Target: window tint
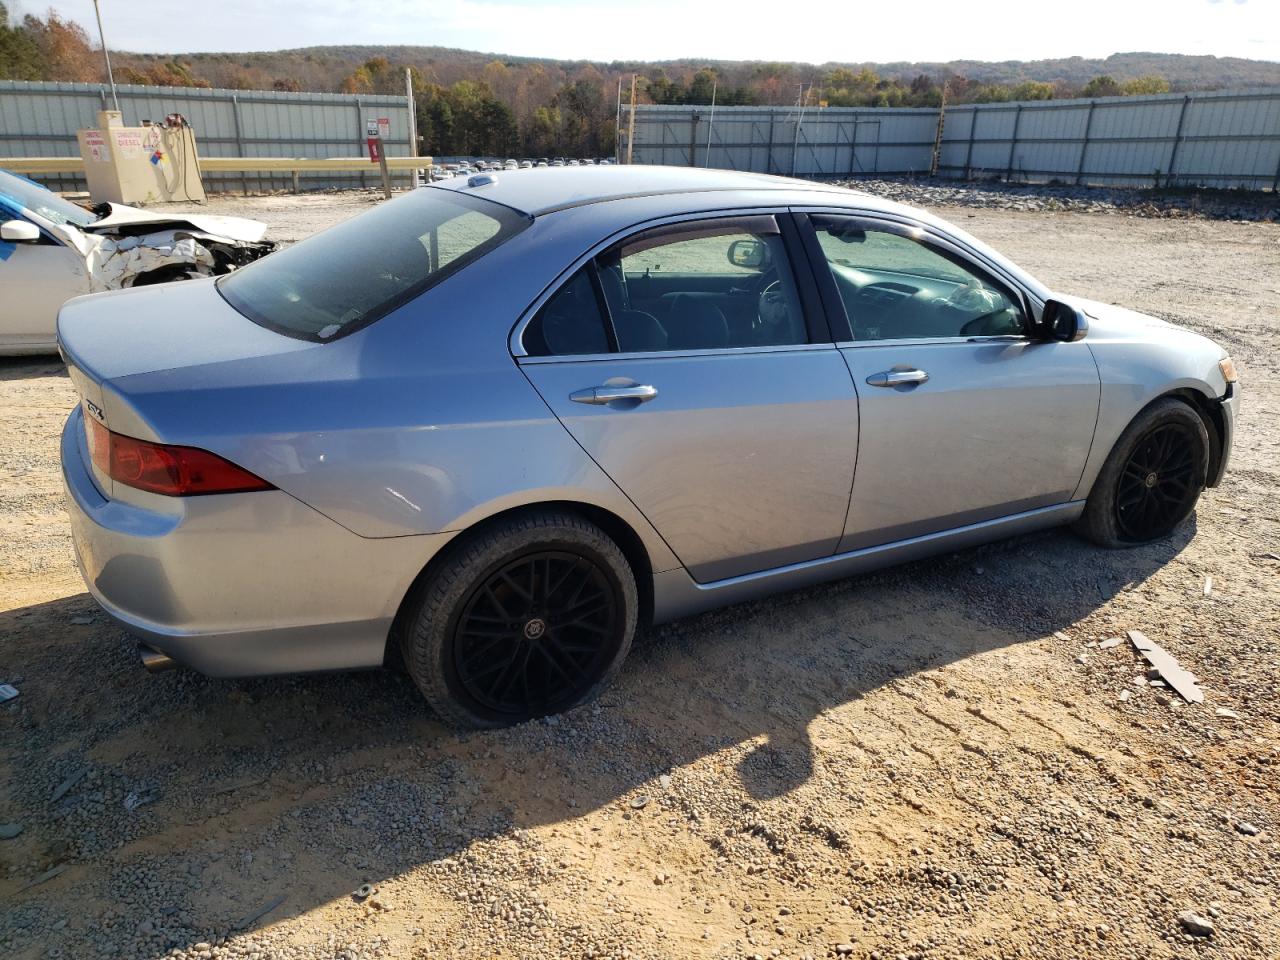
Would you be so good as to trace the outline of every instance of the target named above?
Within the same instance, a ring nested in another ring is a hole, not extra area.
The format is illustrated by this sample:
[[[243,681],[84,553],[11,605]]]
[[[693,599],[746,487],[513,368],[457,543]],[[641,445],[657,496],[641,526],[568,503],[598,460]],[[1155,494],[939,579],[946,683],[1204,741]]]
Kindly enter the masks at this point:
[[[412,192],[239,269],[218,281],[218,290],[230,305],[253,321],[288,336],[324,343],[368,324],[405,303],[519,232],[530,221],[507,207],[454,191],[427,188]]]
[[[580,270],[547,301],[526,329],[523,339],[526,352],[532,356],[557,356],[595,354],[609,352],[606,322],[590,274],[592,266],[588,265]]]
[[[813,217],[818,240],[845,307],[855,340],[938,338],[1023,334],[1025,317],[1017,301],[1009,292],[972,267],[956,261],[921,241],[885,230],[876,230],[847,218]]]
[[[599,258],[600,275],[621,351],[719,349],[808,343],[806,325],[794,279],[781,238],[771,217],[753,217],[729,220],[705,221],[674,228],[668,226],[633,238]]]

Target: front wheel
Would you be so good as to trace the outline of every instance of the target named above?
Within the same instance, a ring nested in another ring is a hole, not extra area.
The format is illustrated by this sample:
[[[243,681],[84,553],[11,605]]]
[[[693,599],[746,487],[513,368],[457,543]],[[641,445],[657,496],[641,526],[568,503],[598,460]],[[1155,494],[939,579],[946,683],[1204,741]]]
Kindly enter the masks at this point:
[[[545,512],[503,520],[459,543],[419,588],[402,647],[410,675],[441,718],[455,726],[476,728],[499,727],[566,710],[596,695],[613,679],[628,653],[636,627],[638,605],[635,578],[621,550],[603,531],[571,513]]]
[[[1183,401],[1166,397],[1143,411],[1121,435],[1099,474],[1075,529],[1098,545],[1114,548],[1145,544],[1166,537],[1191,514],[1206,483],[1209,454],[1209,435],[1199,415]]]

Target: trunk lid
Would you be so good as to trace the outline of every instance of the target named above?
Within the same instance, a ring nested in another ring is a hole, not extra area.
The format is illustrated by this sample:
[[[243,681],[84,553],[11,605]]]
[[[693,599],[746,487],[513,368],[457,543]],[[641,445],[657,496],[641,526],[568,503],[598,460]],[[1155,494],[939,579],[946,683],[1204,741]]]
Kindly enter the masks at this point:
[[[97,384],[136,374],[294,352],[316,345],[280,335],[245,318],[224,301],[216,290],[214,278],[152,285],[73,298],[60,309],[57,326],[58,341],[65,360],[78,371],[77,387],[86,379]]]
[[[200,369],[225,362],[287,354],[316,346],[277,334],[244,318],[220,297],[211,279],[154,285],[77,297],[65,303],[59,312],[57,328],[59,348],[80,398],[85,421],[87,450],[92,451],[92,420],[111,430],[141,439],[166,442],[112,384],[123,377],[181,368],[192,370],[192,386],[201,383]],[[94,477],[104,491],[111,494],[110,480],[94,466]]]

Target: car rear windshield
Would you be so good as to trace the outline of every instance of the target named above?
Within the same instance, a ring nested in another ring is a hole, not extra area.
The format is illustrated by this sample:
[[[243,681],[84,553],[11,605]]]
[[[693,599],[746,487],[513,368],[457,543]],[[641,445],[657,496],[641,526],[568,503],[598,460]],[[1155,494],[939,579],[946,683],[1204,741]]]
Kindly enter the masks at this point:
[[[500,245],[532,222],[529,218],[505,206],[450,190],[423,187],[239,269],[217,281],[220,293],[232,307],[258,324],[288,336],[326,343],[370,324]]]

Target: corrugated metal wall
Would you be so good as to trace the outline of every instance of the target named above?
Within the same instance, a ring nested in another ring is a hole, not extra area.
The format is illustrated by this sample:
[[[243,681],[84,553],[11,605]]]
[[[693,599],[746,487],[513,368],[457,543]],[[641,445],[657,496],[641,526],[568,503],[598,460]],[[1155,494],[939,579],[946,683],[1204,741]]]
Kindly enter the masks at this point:
[[[876,173],[928,173],[936,131],[937,111],[932,109],[808,109],[765,107],[698,107],[641,105],[636,109],[634,163],[713,167],[806,177],[843,176]],[[625,105],[622,119],[624,134],[629,120]]]
[[[1136,186],[1171,185],[1276,190],[1280,185],[1280,88],[1096,99],[959,105],[947,107],[937,174],[957,178],[994,178],[1025,182]],[[937,109],[807,109],[802,113],[794,107],[724,107],[712,112],[708,106],[638,106],[636,113],[634,162],[714,167],[810,177],[928,174],[939,117]],[[622,127],[625,136],[628,117],[624,105]]]
[[[384,141],[388,156],[409,156],[407,97],[400,96],[300,93],[119,85],[116,90],[125,125],[134,126],[147,120],[162,121],[167,113],[182,113],[193,126],[202,157],[301,157],[322,158],[363,155],[365,148],[365,122],[369,117],[390,119],[390,137]],[[0,156],[78,156],[77,129],[96,127],[98,110],[112,108],[110,89],[103,84],[0,81]],[[206,191],[280,189],[291,186],[291,176],[205,173]],[[303,186],[311,188],[377,183],[377,169],[371,164],[369,173],[320,172],[301,174]],[[82,189],[85,183],[72,175],[51,175],[38,178],[55,189]]]

